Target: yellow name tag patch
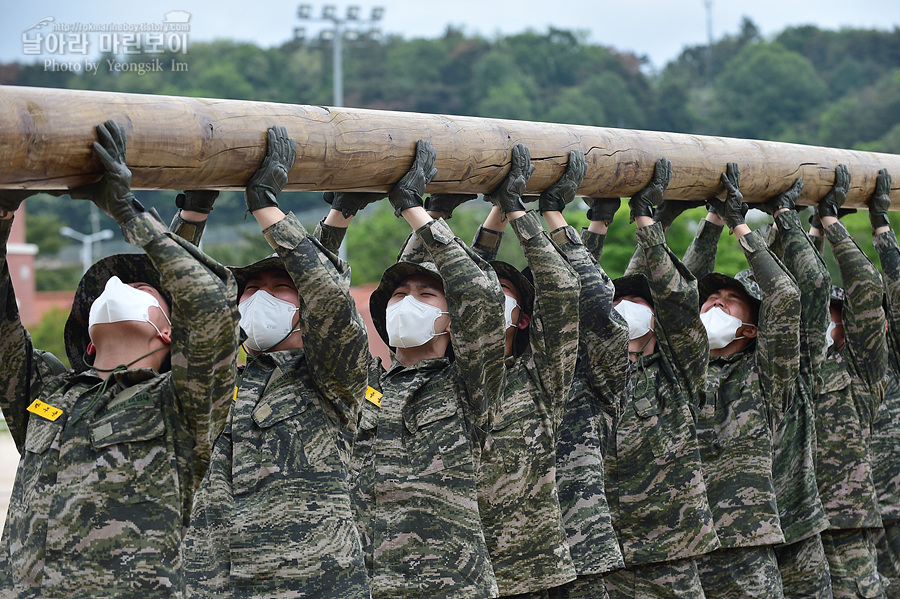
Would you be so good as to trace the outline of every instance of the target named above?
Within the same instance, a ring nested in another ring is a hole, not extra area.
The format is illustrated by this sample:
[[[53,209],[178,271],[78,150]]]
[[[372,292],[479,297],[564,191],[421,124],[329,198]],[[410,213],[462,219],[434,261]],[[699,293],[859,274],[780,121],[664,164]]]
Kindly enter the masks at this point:
[[[35,400],[26,410],[54,422],[63,412],[63,410],[45,403],[39,400]]]
[[[370,386],[368,386],[365,395],[365,399],[380,408],[381,404],[381,397],[384,395],[378,391]]]
[[[238,390],[239,390],[238,386],[235,386],[233,396],[233,401],[237,401],[236,400],[238,394]]]

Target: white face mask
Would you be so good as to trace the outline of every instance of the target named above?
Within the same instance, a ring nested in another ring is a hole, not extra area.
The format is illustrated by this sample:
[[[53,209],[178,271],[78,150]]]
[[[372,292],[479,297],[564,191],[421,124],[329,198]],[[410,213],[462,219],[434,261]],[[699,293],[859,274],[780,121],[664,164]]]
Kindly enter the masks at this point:
[[[644,335],[652,330],[652,322],[653,312],[649,307],[629,300],[621,300],[614,308],[625,320],[628,324],[629,328],[629,339],[635,339]]]
[[[719,349],[723,348],[739,337],[736,337],[737,329],[744,325],[741,320],[728,314],[718,307],[714,307],[706,312],[701,314],[700,318],[706,328],[709,340],[709,346],[711,350]]]
[[[505,294],[505,304],[504,308],[505,328],[507,329],[515,326],[517,324],[512,322],[512,313],[515,308],[519,307],[515,299]]]
[[[836,329],[837,325],[834,321],[829,321],[829,323],[826,332],[826,349],[827,349],[833,346],[835,342],[832,336],[832,332]]]
[[[448,314],[437,307],[421,302],[409,294],[400,301],[387,307],[386,312],[386,326],[389,339],[389,345],[396,348],[409,348],[421,346],[428,342],[437,334],[434,330],[434,323],[443,314]]]
[[[152,325],[160,336],[163,336],[150,318],[150,308],[154,307],[158,308],[165,318],[167,322],[171,323],[155,297],[149,293],[125,284],[116,276],[112,276],[107,282],[104,290],[91,305],[89,313],[89,330],[96,324],[101,324],[125,321],[133,321],[146,322]]]
[[[238,305],[238,309],[241,315],[240,326],[247,335],[246,346],[255,351],[264,352],[278,345],[297,329],[293,329],[293,316],[300,309],[289,302],[279,299],[261,289]]]

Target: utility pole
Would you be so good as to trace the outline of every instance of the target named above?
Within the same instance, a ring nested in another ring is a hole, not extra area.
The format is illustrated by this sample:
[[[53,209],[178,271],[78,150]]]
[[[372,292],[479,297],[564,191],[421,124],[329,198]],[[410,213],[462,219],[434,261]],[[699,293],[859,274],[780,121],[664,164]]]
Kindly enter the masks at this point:
[[[114,235],[113,231],[108,229],[99,230],[99,211],[96,206],[92,204],[91,221],[92,234],[83,234],[69,227],[64,227],[60,230],[60,234],[82,243],[82,247],[80,251],[83,270],[85,273],[93,263],[93,244],[105,240],[111,239]]]

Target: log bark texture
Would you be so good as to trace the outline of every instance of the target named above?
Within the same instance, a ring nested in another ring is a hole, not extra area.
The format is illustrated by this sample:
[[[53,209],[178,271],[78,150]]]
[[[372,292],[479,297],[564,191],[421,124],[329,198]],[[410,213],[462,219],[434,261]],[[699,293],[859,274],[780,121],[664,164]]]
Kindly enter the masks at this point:
[[[894,155],[754,140],[496,119],[242,101],[9,86],[0,87],[0,188],[69,189],[97,180],[102,170],[91,149],[96,125],[114,118],[128,134],[128,159],[135,189],[242,189],[264,157],[266,128],[276,124],[285,126],[298,141],[298,154],[286,189],[388,191],[410,166],[418,138],[429,140],[437,149],[437,175],[427,191],[490,193],[508,171],[511,147],[520,141],[530,148],[535,171],[528,183],[527,193],[538,193],[561,177],[571,149],[583,150],[589,169],[578,194],[599,197],[628,197],[649,182],[655,161],[662,156],[672,160],[674,174],[665,196],[672,199],[703,200],[721,192],[720,176],[729,160],[740,164],[740,188],[747,202],[760,202],[786,189],[801,175],[805,184],[800,204],[813,204],[830,190],[837,164],[845,163],[853,176],[846,207],[862,207],[874,188],[878,170],[885,167],[893,174],[892,204],[900,207],[900,156]]]

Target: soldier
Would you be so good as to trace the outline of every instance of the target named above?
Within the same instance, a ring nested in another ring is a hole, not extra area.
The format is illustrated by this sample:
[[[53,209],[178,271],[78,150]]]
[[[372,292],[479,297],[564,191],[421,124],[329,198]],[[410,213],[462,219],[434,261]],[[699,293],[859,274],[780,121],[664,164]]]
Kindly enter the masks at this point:
[[[421,193],[434,175],[434,149],[425,141],[418,142],[413,168],[388,195],[396,214],[408,222],[433,261],[419,263],[399,262],[387,269],[370,299],[370,311],[378,333],[393,350],[393,362],[385,372],[378,359],[372,363],[367,398],[375,409],[363,414],[353,457],[353,476],[357,477],[355,499],[368,502],[356,509],[369,515],[365,527],[372,531],[372,592],[374,597],[496,597],[498,590],[481,525],[475,480],[490,414],[499,396],[504,375],[503,293],[493,269],[455,237],[443,221],[433,220],[424,209]]]
[[[616,279],[614,304],[629,326],[630,387],[622,416],[615,427],[607,459],[607,493],[626,568],[604,576],[609,597],[703,597],[695,558],[718,547],[704,481],[693,412],[699,403],[708,357],[705,332],[699,318],[696,281],[665,244],[663,226],[652,218],[654,205],[658,204],[671,177],[671,164],[663,158],[656,163],[651,182],[629,201],[632,221],[637,222],[638,251],[632,274]],[[598,210],[609,201],[590,200]]]
[[[574,374],[578,343],[580,283],[577,276],[551,241],[534,210],[526,212],[521,197],[533,168],[527,147],[519,143],[512,150],[512,166],[506,178],[488,198],[494,205],[471,247],[492,264],[505,295],[506,332],[505,336],[506,380],[496,411],[492,415],[478,474],[479,508],[501,596],[541,597],[541,592],[573,580],[576,575],[566,536],[556,483],[557,433]],[[540,213],[550,221],[572,199],[586,172],[584,155],[572,152],[564,177],[541,194]],[[497,246],[508,223],[513,228],[520,242],[533,276],[533,284],[510,264],[496,260]]]
[[[817,487],[815,468],[815,395],[820,368],[825,356],[825,333],[829,319],[827,309],[831,280],[827,267],[801,225],[795,204],[802,190],[802,180],[798,178],[789,189],[764,203],[753,205],[774,217],[775,225],[771,230],[772,240],[768,244],[794,277],[801,292],[799,375],[796,380],[793,401],[777,424],[774,436],[773,476],[781,526],[786,542],[775,547],[785,598],[790,599],[832,597],[829,569],[820,534],[829,525]],[[722,227],[710,227],[719,231]]]
[[[831,573],[834,599],[854,597],[882,597],[886,581],[878,572],[875,545],[876,530],[882,526],[870,457],[872,426],[884,393],[887,358],[885,315],[882,304],[884,288],[878,272],[838,219],[850,182],[850,174],[845,165],[837,165],[833,189],[819,201],[816,212],[820,222],[810,228],[810,235],[821,237],[823,228],[839,266],[844,290],[834,289],[830,308],[831,318],[828,353],[820,371],[822,381],[816,403],[817,453],[816,477],[830,526],[821,534]]]
[[[241,371],[235,391],[230,422],[216,442],[210,468],[197,493],[184,547],[188,596],[319,597],[364,598],[370,597],[360,542],[350,505],[348,478],[350,452],[366,382],[368,347],[365,326],[349,294],[349,268],[310,236],[292,213],[285,215],[276,202],[294,160],[296,143],[282,126],[269,129],[267,151],[262,166],[250,180],[245,193],[248,211],[253,215],[276,254],[248,266],[233,269],[239,288],[238,304],[249,362]]]
[[[884,529],[876,532],[876,542],[878,558],[878,571],[891,581],[885,594],[892,599],[900,596],[900,460],[900,359],[900,271],[900,248],[887,216],[890,203],[891,176],[884,168],[877,177],[875,191],[868,201],[869,217],[873,232],[873,244],[879,255],[885,289],[885,308],[887,320],[888,367],[884,398],[875,421],[872,438],[873,477],[878,496],[879,508]]]
[[[705,593],[711,597],[783,597],[781,578],[773,546],[784,542],[772,475],[774,427],[791,398],[799,369],[800,292],[793,280],[769,249],[760,233],[749,229],[744,220],[747,209],[739,190],[738,164],[729,163],[721,179],[727,191],[726,201],[713,200],[715,210],[736,237],[751,267],[733,278],[711,271],[715,261],[715,245],[703,245],[704,222],[686,255],[685,263],[699,279],[701,314],[709,339],[710,355],[705,402],[700,411],[698,429],[708,494],[722,548],[699,559],[701,579]]]
[[[0,283],[4,306],[0,352],[1,406],[21,456],[2,543],[3,596],[34,597],[114,596],[119,597],[180,597],[183,563],[179,549],[195,488],[206,469],[214,440],[224,425],[232,392],[238,346],[235,284],[231,273],[179,238],[169,234],[155,213],[145,211],[130,192],[131,174],[125,163],[125,132],[112,120],[100,125],[94,149],[105,171],[100,182],[71,192],[72,197],[89,198],[119,224],[126,239],[147,253],[114,255],[95,263],[80,281],[65,331],[66,350],[73,369],[67,371],[55,357],[33,348],[30,336],[20,323],[4,251]],[[19,202],[3,191],[0,232],[8,240],[13,214]]]

